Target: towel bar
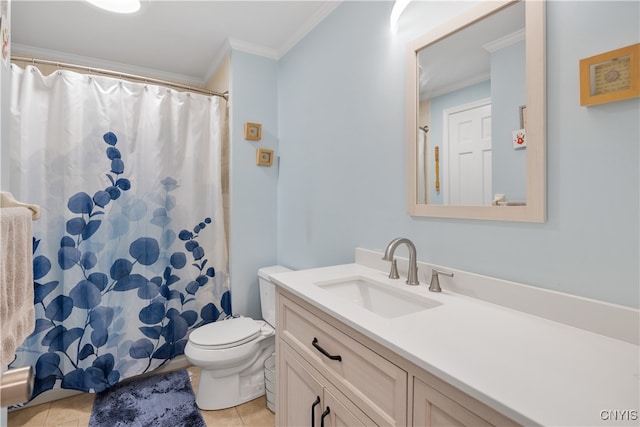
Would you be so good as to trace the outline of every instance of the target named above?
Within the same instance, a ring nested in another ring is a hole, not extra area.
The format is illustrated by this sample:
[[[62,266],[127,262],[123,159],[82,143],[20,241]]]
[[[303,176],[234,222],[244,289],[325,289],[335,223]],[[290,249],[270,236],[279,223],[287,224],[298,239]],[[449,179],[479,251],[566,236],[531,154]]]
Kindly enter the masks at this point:
[[[35,220],[39,219],[40,215],[40,206],[33,204],[28,204],[17,201],[14,197],[10,192],[0,192],[0,207],[24,207],[29,209],[33,212],[32,219]]]
[[[27,366],[8,370],[3,372],[0,381],[0,407],[6,407],[17,404],[23,403],[30,399],[34,386],[34,374],[32,366]]]

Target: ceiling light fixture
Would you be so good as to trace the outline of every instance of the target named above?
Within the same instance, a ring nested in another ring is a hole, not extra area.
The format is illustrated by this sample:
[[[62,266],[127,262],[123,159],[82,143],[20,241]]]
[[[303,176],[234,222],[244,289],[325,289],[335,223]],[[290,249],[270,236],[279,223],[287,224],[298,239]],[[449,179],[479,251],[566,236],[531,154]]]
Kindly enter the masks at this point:
[[[395,33],[397,30],[397,24],[400,16],[411,0],[395,0],[392,9],[390,17],[390,27],[392,32]]]
[[[85,0],[89,3],[99,8],[112,12],[124,14],[135,13],[140,9],[141,5],[139,0]]]

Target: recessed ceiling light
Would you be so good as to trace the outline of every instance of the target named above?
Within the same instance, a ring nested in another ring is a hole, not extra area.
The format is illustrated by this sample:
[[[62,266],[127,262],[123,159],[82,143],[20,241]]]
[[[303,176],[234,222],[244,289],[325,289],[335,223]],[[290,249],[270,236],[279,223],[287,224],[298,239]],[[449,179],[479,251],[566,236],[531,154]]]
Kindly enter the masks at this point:
[[[139,0],[85,0],[95,6],[108,11],[112,12],[125,14],[137,12],[140,8],[141,5]]]

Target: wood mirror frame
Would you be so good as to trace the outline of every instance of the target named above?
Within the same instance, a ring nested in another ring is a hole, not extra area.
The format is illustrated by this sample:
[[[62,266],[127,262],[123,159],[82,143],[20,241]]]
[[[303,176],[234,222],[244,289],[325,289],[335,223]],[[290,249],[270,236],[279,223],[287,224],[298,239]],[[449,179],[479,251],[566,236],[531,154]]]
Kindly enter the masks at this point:
[[[508,6],[518,0],[505,0],[499,1],[490,0],[481,3],[408,44],[407,59],[407,84],[406,88],[407,110],[407,147],[406,169],[407,173],[407,208],[409,215],[416,216],[507,221],[532,222],[543,223],[546,219],[546,75],[545,52],[545,2],[540,0],[525,0],[525,47],[527,127],[526,186],[526,206],[486,206],[417,204],[417,167],[416,162],[419,96],[418,81],[418,54],[421,49],[446,37]]]

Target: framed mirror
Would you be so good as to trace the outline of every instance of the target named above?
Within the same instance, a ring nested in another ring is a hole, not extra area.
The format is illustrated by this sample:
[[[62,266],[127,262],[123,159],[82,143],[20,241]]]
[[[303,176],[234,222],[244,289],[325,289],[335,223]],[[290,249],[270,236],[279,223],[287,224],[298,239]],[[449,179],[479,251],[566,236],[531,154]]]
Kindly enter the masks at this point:
[[[420,216],[532,222],[544,222],[546,218],[546,129],[545,2],[533,0],[491,0],[482,2],[409,44],[407,56],[407,192],[408,213],[413,216]]]

